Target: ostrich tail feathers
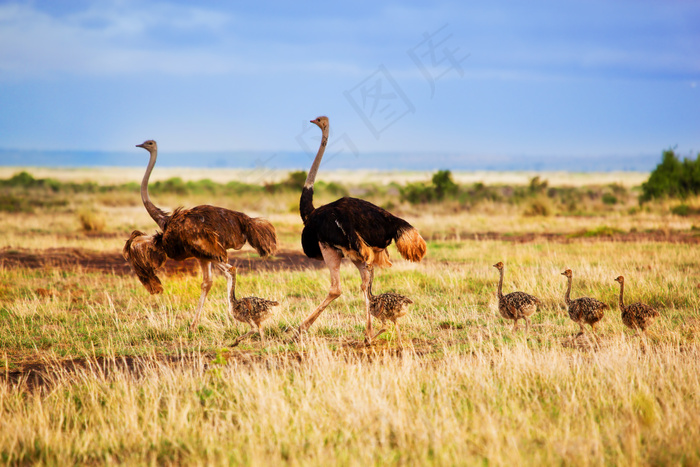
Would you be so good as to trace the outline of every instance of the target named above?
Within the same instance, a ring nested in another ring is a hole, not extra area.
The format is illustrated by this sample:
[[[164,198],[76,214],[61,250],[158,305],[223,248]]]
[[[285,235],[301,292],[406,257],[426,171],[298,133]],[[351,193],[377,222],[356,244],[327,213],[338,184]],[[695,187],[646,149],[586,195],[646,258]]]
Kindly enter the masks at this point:
[[[420,234],[413,226],[404,230],[399,231],[396,240],[395,238],[397,249],[404,259],[414,262],[420,262],[425,255],[427,250],[427,246],[425,241]]]
[[[246,226],[246,236],[249,243],[258,253],[262,257],[266,257],[274,254],[277,250],[277,240],[275,228],[269,221],[261,218],[251,218]]]

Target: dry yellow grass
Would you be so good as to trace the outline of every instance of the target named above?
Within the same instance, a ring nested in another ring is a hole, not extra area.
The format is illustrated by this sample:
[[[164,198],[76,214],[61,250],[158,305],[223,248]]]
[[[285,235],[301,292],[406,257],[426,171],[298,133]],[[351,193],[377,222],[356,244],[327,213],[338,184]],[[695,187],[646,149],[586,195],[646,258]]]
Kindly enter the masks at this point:
[[[539,236],[523,243],[482,237],[484,233],[566,234],[608,226],[628,232],[648,229],[691,234],[697,219],[669,215],[658,209],[584,217],[528,217],[493,205],[494,212],[436,214],[425,209],[408,212],[410,220],[429,241],[427,258],[420,265],[403,261],[391,246],[393,268],[377,272],[374,292],[397,291],[415,301],[401,322],[405,351],[398,352],[393,329],[368,349],[361,345],[364,320],[358,273],[350,264],[341,269],[343,293],[317,321],[302,344],[289,344],[287,328],[297,325],[327,292],[329,280],[327,270],[240,271],[240,294],[280,300],[280,306],[266,324],[267,347],[256,337],[231,350],[228,345],[247,328],[227,315],[224,280],[217,276],[197,332],[187,332],[202,277],[184,274],[163,277],[164,295],[150,297],[133,276],[85,271],[80,268],[0,268],[0,461],[9,464],[283,464],[534,465],[568,464],[585,465],[699,465],[700,376],[698,372],[700,316],[698,244],[661,241],[611,241],[601,237],[555,241]],[[120,250],[130,229],[156,230],[140,205],[110,206],[76,198],[75,207],[89,205],[107,219],[103,234],[91,237],[81,232],[75,212],[43,210],[32,214],[0,214],[0,248],[28,248],[39,252],[58,246],[105,252]],[[498,275],[491,265],[501,259],[506,265],[505,291],[523,290],[543,300],[528,339],[497,315],[495,293]],[[574,270],[573,296],[593,296],[611,305],[599,329],[602,339],[598,349],[584,337],[573,339],[579,328],[568,319],[563,304],[565,267]],[[662,315],[643,342],[622,326],[616,304],[618,288],[613,279],[623,273],[627,279],[626,299],[654,304]],[[285,199],[269,198],[253,207],[276,224],[284,248],[299,250],[300,221]],[[193,205],[207,200],[202,197],[184,200],[169,195],[167,203]],[[220,199],[214,205],[240,201]]]

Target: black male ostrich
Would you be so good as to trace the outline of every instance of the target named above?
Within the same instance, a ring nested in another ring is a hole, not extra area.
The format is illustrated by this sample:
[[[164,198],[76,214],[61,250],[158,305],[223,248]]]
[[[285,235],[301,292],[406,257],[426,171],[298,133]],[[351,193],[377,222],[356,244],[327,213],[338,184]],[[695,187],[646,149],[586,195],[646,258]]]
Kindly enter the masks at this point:
[[[367,325],[365,332],[367,342],[371,344],[372,334],[372,327],[368,289],[370,278],[369,268],[392,266],[386,248],[395,240],[399,253],[408,261],[419,262],[426,254],[426,243],[417,230],[404,220],[373,204],[360,199],[345,197],[316,209],[313,204],[313,186],[327,142],[329,129],[328,117],[323,116],[311,121],[322,129],[322,140],[317,154],[309,171],[300,199],[300,212],[304,225],[301,239],[304,252],[309,258],[323,260],[329,269],[331,276],[331,285],[329,293],[322,303],[303,321],[298,330],[298,335],[307,330],[330,303],[341,295],[340,278],[339,270],[342,258],[347,256],[359,270],[362,280],[361,289],[365,300]]]
[[[194,329],[199,318],[208,293],[212,286],[212,263],[227,277],[228,297],[232,296],[233,279],[236,269],[228,263],[227,249],[239,250],[247,241],[263,258],[275,253],[277,246],[276,234],[273,224],[263,219],[250,217],[246,214],[219,207],[208,205],[202,205],[187,209],[178,208],[170,215],[151,203],[148,191],[148,181],[157,157],[157,145],[155,141],[149,140],[137,146],[149,150],[150,158],[141,186],[141,195],[143,203],[150,215],[163,231],[153,236],[147,235],[139,231],[134,231],[124,247],[123,254],[142,283],[153,294],[159,293],[163,290],[155,271],[165,262],[166,256],[179,262],[193,256],[199,261],[203,274],[200,299],[190,328]]]

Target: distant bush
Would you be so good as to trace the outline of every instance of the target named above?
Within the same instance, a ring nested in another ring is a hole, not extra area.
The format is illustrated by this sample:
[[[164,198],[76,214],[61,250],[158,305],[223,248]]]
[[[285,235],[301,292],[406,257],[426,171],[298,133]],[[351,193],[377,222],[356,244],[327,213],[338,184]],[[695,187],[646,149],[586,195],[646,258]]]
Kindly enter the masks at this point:
[[[671,212],[676,215],[682,216],[684,217],[689,215],[691,208],[686,204],[681,204],[672,208],[671,207]]]
[[[602,202],[605,204],[610,205],[614,205],[618,203],[618,198],[614,195],[610,193],[604,193],[602,197]]]
[[[407,201],[411,204],[423,204],[431,202],[435,197],[432,185],[421,182],[416,182],[414,183],[409,183],[404,187],[400,189],[401,197],[403,201]]]
[[[9,194],[0,194],[0,212],[18,213],[21,212],[32,212],[32,208],[27,204],[26,200]]]
[[[685,217],[692,216],[700,214],[700,208],[694,208],[686,204],[681,204],[671,208],[671,213],[680,216]]]
[[[81,227],[83,231],[88,232],[100,232],[104,230],[106,223],[104,217],[95,211],[87,208],[83,208],[77,212],[78,219]]]
[[[435,192],[435,196],[437,200],[443,200],[447,196],[454,196],[458,190],[458,185],[453,181],[451,171],[447,170],[440,170],[434,174],[432,178],[432,185]]]
[[[548,198],[541,196],[533,199],[529,202],[526,208],[523,213],[526,216],[548,216],[552,215],[553,211],[552,204]]]
[[[548,184],[548,180],[541,180],[539,176],[535,176],[530,180],[529,185],[529,190],[532,194],[536,194],[543,193],[547,188]]]
[[[640,202],[645,202],[654,199],[667,197],[676,198],[685,198],[692,195],[700,193],[700,153],[695,160],[686,158],[682,162],[672,148],[663,152],[662,160],[652,172],[647,182],[642,184],[642,195],[640,195]]]
[[[14,175],[6,181],[6,185],[11,186],[28,187],[37,185],[38,181],[32,175],[25,171],[23,171]]]
[[[447,198],[454,198],[457,194],[459,190],[459,186],[453,181],[451,171],[447,170],[439,170],[433,176],[430,183],[419,182],[411,183],[400,189],[402,200],[407,201],[412,204],[420,204],[429,203],[435,201],[441,201]]]
[[[294,171],[289,173],[287,180],[283,181],[282,184],[288,187],[293,190],[297,191],[301,191],[305,183],[307,176],[307,172],[302,170],[303,171]]]
[[[600,226],[593,229],[585,230],[580,231],[569,235],[569,237],[576,238],[607,237],[612,237],[618,234],[624,233],[624,231],[620,229],[612,227],[606,226]]]

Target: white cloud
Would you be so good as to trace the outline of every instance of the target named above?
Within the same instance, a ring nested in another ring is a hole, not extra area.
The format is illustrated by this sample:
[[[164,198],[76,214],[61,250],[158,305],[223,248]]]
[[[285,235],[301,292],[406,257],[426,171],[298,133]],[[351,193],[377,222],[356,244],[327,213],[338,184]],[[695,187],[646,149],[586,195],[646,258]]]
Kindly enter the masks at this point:
[[[0,72],[21,76],[55,72],[100,74],[127,73],[146,70],[170,73],[219,73],[231,70],[236,64],[231,56],[222,62],[219,51],[196,46],[197,41],[190,41],[190,45],[174,46],[169,44],[180,35],[204,35],[214,42],[221,40],[231,19],[227,15],[195,8],[124,1],[96,2],[84,11],[58,16],[52,16],[27,4],[0,4]],[[171,37],[161,40],[157,34],[164,34]]]
[[[277,15],[247,6],[220,6],[221,10],[162,1],[158,3],[133,0],[95,0],[81,11],[52,15],[28,3],[0,4],[0,80],[63,73],[76,76],[151,73],[193,75],[287,73],[345,76],[371,74],[381,62],[391,68],[393,75],[422,80],[405,51],[420,41],[424,34],[448,23],[455,44],[471,55],[465,64],[468,73],[510,79],[557,79],[567,76],[663,75],[683,77],[700,74],[700,59],[694,52],[698,29],[692,26],[673,28],[696,10],[689,7],[671,6],[665,10],[650,3],[629,11],[633,4],[609,6],[603,3],[572,2],[565,8],[553,9],[549,3],[536,2],[528,6],[441,4],[428,8],[385,6],[380,3],[359,5],[351,16],[336,5],[312,14],[302,6]],[[656,11],[672,11],[659,16]]]

